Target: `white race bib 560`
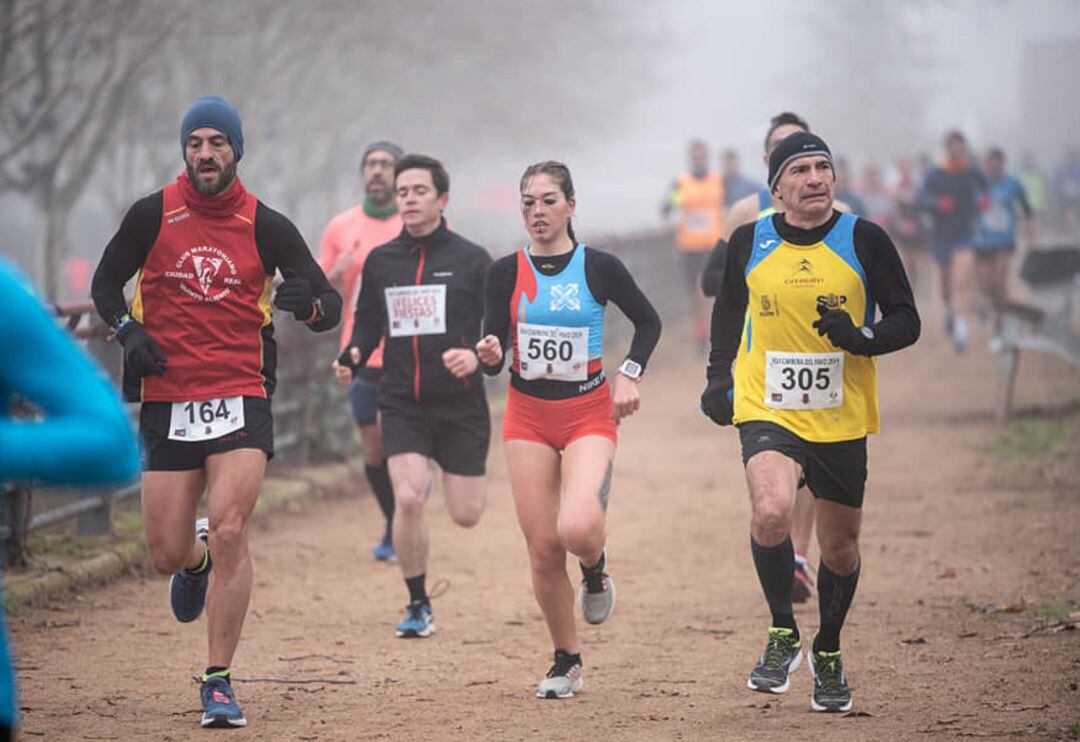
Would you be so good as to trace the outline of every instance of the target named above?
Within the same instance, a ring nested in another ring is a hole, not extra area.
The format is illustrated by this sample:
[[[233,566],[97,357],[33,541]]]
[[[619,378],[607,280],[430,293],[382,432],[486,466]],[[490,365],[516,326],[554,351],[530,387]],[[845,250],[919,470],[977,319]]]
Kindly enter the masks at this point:
[[[178,402],[172,404],[170,426],[168,438],[172,440],[193,442],[216,439],[245,426],[244,415],[243,397],[238,396],[228,398],[200,401]]]
[[[527,380],[543,378],[564,381],[585,381],[588,376],[588,361],[589,327],[564,327],[523,323],[517,323],[518,358],[521,378]]]
[[[778,409],[826,409],[838,407],[843,403],[843,378],[844,356],[843,352],[829,353],[795,353],[766,351],[765,393],[764,404],[768,407]]]

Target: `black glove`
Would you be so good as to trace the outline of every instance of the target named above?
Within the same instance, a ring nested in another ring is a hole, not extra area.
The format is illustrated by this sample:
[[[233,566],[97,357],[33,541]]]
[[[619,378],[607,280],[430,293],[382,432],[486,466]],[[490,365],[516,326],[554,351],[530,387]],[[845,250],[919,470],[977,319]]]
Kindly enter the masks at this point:
[[[731,425],[733,421],[733,382],[730,377],[724,376],[711,379],[700,397],[700,405],[702,412],[715,423],[721,426]]]
[[[360,369],[359,365],[353,362],[352,358],[351,351],[355,346],[350,343],[350,344],[346,346],[339,356],[337,360],[340,365],[350,369],[353,379],[355,379]]]
[[[286,279],[278,286],[274,301],[274,306],[281,310],[293,313],[298,321],[307,321],[312,317],[314,310],[312,285],[308,280],[297,275],[290,270],[282,272]]]
[[[150,336],[139,322],[129,319],[117,331],[116,335],[124,350],[125,367],[135,374],[138,379],[150,375],[163,375],[166,370],[166,358],[158,343]]]
[[[817,331],[820,336],[827,336],[830,342],[835,346],[856,355],[869,355],[868,351],[872,334],[867,336],[862,329],[856,327],[850,316],[846,311],[839,309],[829,309],[823,304],[818,304],[817,308],[820,318],[811,324]]]

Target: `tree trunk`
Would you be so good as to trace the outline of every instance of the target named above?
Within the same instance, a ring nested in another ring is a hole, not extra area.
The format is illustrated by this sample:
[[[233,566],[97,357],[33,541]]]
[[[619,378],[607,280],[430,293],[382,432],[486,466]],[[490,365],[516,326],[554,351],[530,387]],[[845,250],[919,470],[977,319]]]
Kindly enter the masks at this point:
[[[41,273],[39,277],[39,283],[48,302],[56,304],[60,299],[61,282],[69,213],[50,181],[44,188],[43,210],[45,221],[42,244]]]

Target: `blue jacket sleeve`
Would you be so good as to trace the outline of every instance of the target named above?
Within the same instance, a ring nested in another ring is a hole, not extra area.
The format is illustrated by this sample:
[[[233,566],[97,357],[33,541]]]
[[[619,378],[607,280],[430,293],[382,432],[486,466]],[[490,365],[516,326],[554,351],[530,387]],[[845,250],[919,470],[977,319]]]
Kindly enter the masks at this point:
[[[12,420],[4,408],[0,413],[0,479],[74,485],[88,485],[130,481],[139,471],[139,452],[131,426],[118,394],[104,374],[30,293],[23,280],[10,263],[0,260],[0,316],[7,318],[0,325],[0,347],[5,349],[0,358],[0,401],[17,394],[32,403],[43,413],[40,420]]]

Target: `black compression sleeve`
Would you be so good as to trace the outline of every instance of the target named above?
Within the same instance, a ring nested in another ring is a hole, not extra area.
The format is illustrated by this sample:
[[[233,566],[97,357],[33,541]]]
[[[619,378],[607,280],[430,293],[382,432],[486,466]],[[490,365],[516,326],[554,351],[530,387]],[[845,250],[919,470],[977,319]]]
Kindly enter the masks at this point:
[[[714,304],[711,319],[711,345],[707,375],[708,380],[730,376],[732,366],[738,351],[748,299],[748,292],[745,280],[745,271],[753,245],[754,223],[737,228],[727,245],[727,257],[720,292]]]
[[[701,276],[701,284],[704,295],[708,297],[714,297],[718,295],[722,285],[727,252],[727,243],[721,239],[716,244],[710,254]]]
[[[91,291],[92,299],[99,314],[105,322],[114,327],[128,310],[123,291],[125,284],[140,269],[157,238],[163,211],[163,192],[159,191],[137,201],[129,210],[123,219],[119,229],[107,245],[93,276]]]
[[[854,237],[856,255],[866,271],[870,294],[880,309],[882,318],[872,326],[874,334],[866,355],[880,355],[896,351],[913,344],[918,339],[921,327],[910,284],[896,248],[884,230],[876,224],[860,218],[855,224]]]
[[[488,271],[485,283],[485,305],[482,337],[493,335],[499,340],[503,353],[503,358],[498,364],[491,366],[481,363],[481,368],[485,374],[495,376],[502,370],[512,347],[509,341],[510,315],[510,303],[516,278],[518,254],[514,252],[493,263]]]
[[[635,329],[628,357],[645,368],[661,334],[661,319],[652,304],[640,289],[623,263],[614,255],[586,247],[585,260],[585,272],[590,291],[598,302],[604,303],[610,300],[619,308],[634,325]]]
[[[310,282],[315,297],[319,298],[322,306],[322,317],[308,325],[314,331],[320,332],[332,329],[340,321],[342,309],[342,297],[330,284],[322,270],[312,256],[303,238],[295,226],[287,217],[259,202],[256,210],[254,227],[256,244],[265,269],[271,274],[278,270],[289,270]]]
[[[361,288],[355,309],[353,330],[349,345],[358,348],[361,356],[359,366],[363,367],[381,339],[385,322],[385,310],[379,278],[380,247],[375,249],[365,261],[361,278]]]
[[[1026,190],[1022,184],[1018,184],[1016,200],[1019,202],[1024,217],[1029,219],[1033,216],[1033,212],[1026,194]]]

